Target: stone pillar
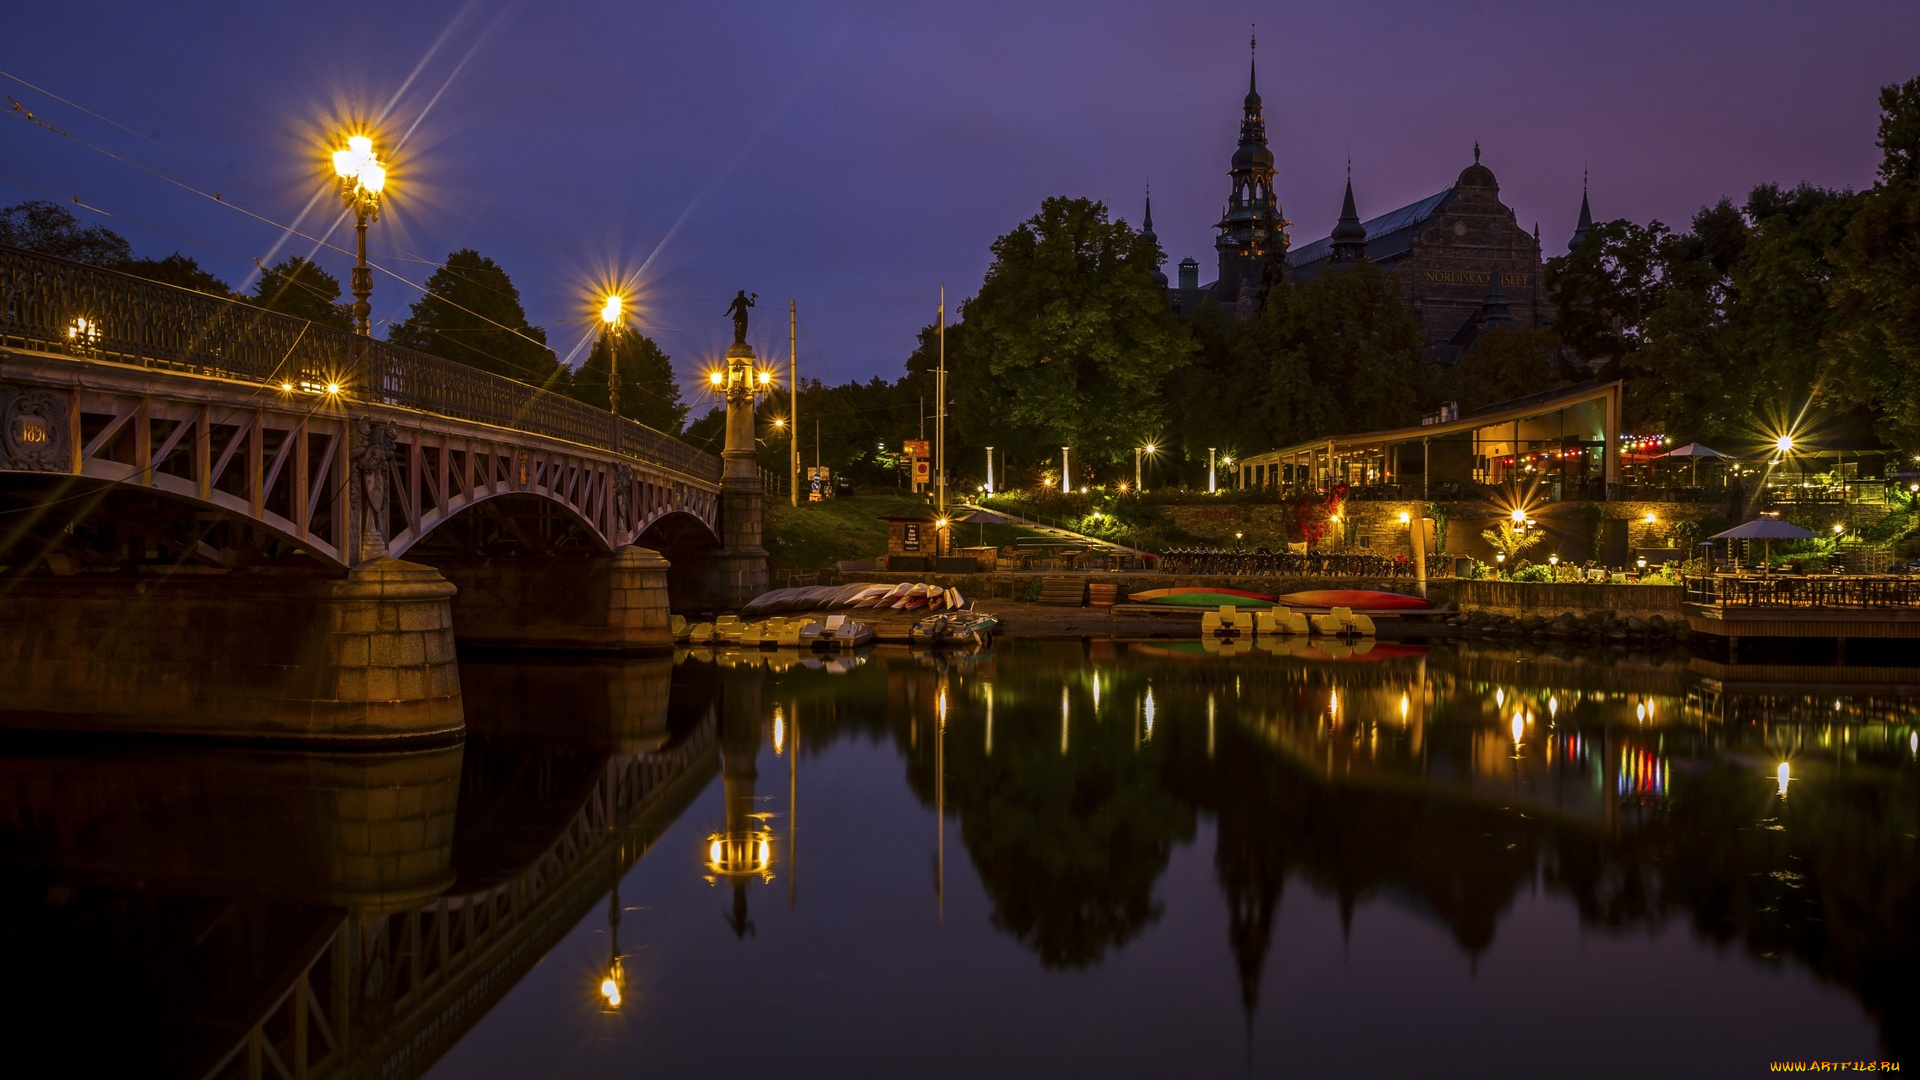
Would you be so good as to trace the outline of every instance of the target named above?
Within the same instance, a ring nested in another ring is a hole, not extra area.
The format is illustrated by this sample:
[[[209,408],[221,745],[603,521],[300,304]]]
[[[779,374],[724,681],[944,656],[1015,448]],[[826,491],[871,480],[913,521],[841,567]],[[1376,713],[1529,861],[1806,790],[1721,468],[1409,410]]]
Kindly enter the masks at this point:
[[[579,652],[662,652],[671,648],[668,606],[668,561],[651,549],[625,545],[608,557],[483,557],[440,560],[437,569],[460,590],[452,605],[454,631],[462,643],[476,646]]]
[[[457,589],[435,569],[383,556],[365,560],[348,573],[347,580],[333,584],[328,616],[328,651],[331,700],[316,705],[316,715],[329,714],[328,728],[335,732],[374,735],[393,728],[458,731],[464,728],[450,603]]]
[[[377,743],[456,738],[465,731],[449,605],[455,589],[433,569],[377,556],[337,580],[275,577],[269,574],[183,575],[143,580],[78,577],[18,580],[0,600],[0,722],[10,727],[324,743]]]
[[[740,606],[770,587],[769,557],[763,545],[764,497],[756,466],[753,405],[755,398],[755,354],[749,345],[737,343],[729,347],[727,358],[727,417],[720,514],[723,547],[714,560],[709,592],[718,602],[730,607]]]

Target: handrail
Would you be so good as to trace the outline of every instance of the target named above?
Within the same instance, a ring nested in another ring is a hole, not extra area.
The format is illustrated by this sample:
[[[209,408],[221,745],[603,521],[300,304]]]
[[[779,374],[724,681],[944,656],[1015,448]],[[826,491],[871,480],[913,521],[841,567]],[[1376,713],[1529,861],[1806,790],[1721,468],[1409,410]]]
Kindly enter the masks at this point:
[[[1768,574],[1717,574],[1710,576],[1690,576],[1685,579],[1688,602],[1727,607],[1844,608],[1886,609],[1920,608],[1920,577],[1909,575],[1854,574],[1834,575]]]
[[[626,455],[709,481],[721,479],[721,460],[669,435],[597,407],[510,378],[233,300],[0,245],[0,345],[45,348],[70,355],[309,390],[332,383],[359,399],[556,438]]]

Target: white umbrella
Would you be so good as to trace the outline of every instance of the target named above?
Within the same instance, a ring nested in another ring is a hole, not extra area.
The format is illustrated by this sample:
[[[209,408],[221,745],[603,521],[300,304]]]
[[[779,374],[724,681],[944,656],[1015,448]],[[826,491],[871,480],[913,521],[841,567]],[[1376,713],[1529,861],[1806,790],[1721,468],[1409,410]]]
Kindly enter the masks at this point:
[[[1743,540],[1762,539],[1766,558],[1766,566],[1770,570],[1770,544],[1772,539],[1813,539],[1816,534],[1804,528],[1774,517],[1762,516],[1751,521],[1714,535],[1710,539],[1739,539]]]
[[[1692,468],[1691,485],[1697,487],[1697,474],[1698,460],[1702,458],[1711,458],[1724,459],[1730,456],[1699,443],[1695,442],[1677,448],[1669,452],[1665,457],[1682,457],[1692,459]]]

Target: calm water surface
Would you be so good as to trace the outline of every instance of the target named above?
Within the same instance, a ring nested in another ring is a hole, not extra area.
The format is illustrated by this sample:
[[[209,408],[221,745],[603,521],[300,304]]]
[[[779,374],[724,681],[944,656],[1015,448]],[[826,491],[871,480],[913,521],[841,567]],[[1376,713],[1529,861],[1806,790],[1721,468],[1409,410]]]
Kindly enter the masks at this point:
[[[173,1075],[242,1075],[255,1052],[266,1076],[301,1043],[337,1076],[729,1076],[1756,1075],[1773,1059],[1899,1059],[1914,1042],[1920,885],[1920,704],[1894,695],[1824,690],[1734,692],[1668,661],[1381,645],[1365,656],[1210,654],[1198,645],[1006,642],[985,655],[937,660],[898,649],[831,665],[705,654],[627,663],[489,662],[462,666],[471,735],[460,748],[356,757],[42,744],[9,746],[4,769],[11,1041],[70,1047]]]

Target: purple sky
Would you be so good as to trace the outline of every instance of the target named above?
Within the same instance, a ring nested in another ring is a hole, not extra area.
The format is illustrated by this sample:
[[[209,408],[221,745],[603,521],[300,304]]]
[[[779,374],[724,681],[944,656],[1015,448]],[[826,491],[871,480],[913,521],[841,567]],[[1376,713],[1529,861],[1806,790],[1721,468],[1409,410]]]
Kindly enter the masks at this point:
[[[955,303],[977,287],[992,241],[1055,194],[1096,196],[1137,225],[1143,185],[1153,180],[1157,231],[1172,263],[1192,254],[1211,280],[1211,238],[1245,89],[1247,23],[1261,22],[1261,82],[1281,198],[1300,244],[1327,234],[1349,154],[1363,218],[1447,187],[1478,141],[1523,224],[1539,220],[1549,254],[1565,249],[1588,166],[1596,215],[1684,223],[1698,205],[1768,180],[1859,187],[1872,182],[1877,87],[1920,74],[1920,8],[1910,0],[1811,3],[1770,0],[1625,0],[1580,4],[1378,0],[1322,5],[1227,2],[598,4],[578,2],[163,4],[39,0],[9,10],[0,69],[130,128],[137,136],[6,78],[4,90],[72,139],[0,116],[0,203],[77,195],[149,255],[180,248],[231,282],[251,285],[252,261],[309,253],[314,245],[169,181],[209,191],[276,223],[293,223],[318,189],[318,139],[333,115],[374,113],[398,92],[383,148],[418,121],[411,140],[394,152],[396,199],[371,236],[375,260],[417,284],[452,247],[471,246],[501,262],[563,357],[586,332],[584,290],[609,267],[645,268],[640,319],[690,374],[726,344],[725,301],[741,286],[761,294],[754,338],[763,355],[785,355],[785,301],[800,301],[802,372],[836,381],[897,373],[944,280]],[[374,296],[376,321],[402,319],[417,290],[382,274]],[[324,233],[339,212],[330,190],[301,227]],[[318,258],[345,281],[349,257],[326,250]],[[75,142],[106,147],[152,173]]]

